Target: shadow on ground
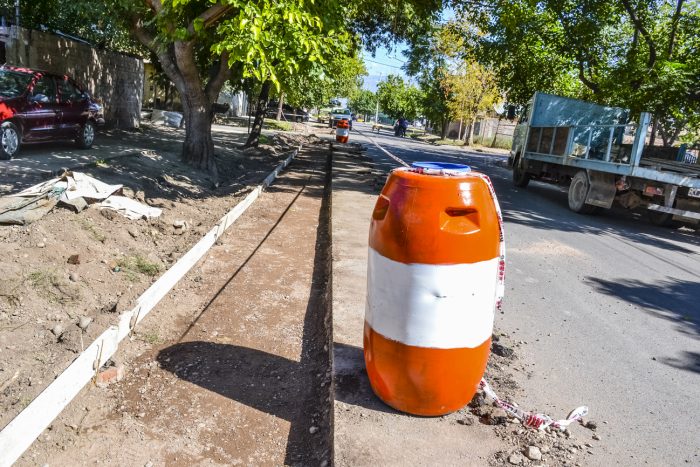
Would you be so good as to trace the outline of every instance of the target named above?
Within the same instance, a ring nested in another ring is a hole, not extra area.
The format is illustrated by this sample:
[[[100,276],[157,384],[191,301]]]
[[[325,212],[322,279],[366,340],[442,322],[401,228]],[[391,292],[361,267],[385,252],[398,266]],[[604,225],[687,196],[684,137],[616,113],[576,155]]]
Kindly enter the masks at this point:
[[[271,187],[270,191],[289,191],[297,187],[297,194],[244,262],[231,276],[182,335],[181,341],[217,298],[245,266],[280,224],[300,196],[323,198],[317,231],[310,295],[304,316],[301,356],[298,362],[276,354],[241,346],[199,341],[181,342],[160,351],[157,357],[161,367],[184,380],[250,407],[291,422],[286,446],[285,465],[320,465],[323,461],[332,462],[331,385],[325,378],[330,371],[330,264],[330,157],[327,151],[318,150],[295,161],[297,171],[306,175],[285,182]],[[312,157],[327,157],[324,187],[306,187],[315,171]],[[318,432],[310,433],[310,426],[318,426]]]
[[[700,283],[696,281],[680,280],[671,278],[653,283],[646,283],[640,280],[620,279],[610,281],[592,277],[587,277],[597,292],[612,296],[636,305],[654,316],[674,322],[682,333],[696,337],[700,337],[700,308],[698,308],[698,299],[700,295]],[[700,353],[687,351],[680,357],[661,360],[666,363],[677,368],[700,373]]]

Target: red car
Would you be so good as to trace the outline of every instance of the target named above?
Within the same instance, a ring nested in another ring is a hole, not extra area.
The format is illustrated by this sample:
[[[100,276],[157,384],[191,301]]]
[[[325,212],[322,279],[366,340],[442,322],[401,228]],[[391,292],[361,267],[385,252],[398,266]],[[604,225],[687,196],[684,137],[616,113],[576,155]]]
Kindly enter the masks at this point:
[[[74,140],[80,148],[90,148],[94,142],[96,125],[104,124],[102,109],[86,92],[69,77],[23,68],[1,66],[0,71],[0,159],[10,159],[18,152],[20,144],[61,140]]]

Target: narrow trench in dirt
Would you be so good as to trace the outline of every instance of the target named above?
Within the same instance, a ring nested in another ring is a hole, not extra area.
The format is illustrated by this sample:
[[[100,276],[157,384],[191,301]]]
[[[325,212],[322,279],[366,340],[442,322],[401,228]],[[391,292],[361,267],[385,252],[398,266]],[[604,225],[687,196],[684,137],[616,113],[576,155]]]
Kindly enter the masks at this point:
[[[331,173],[332,155],[331,151],[326,151],[324,182],[322,201],[316,232],[315,254],[310,295],[305,317],[301,360],[300,364],[316,375],[321,375],[322,382],[314,386],[305,401],[304,419],[296,422],[300,429],[294,429],[294,421],[287,444],[286,465],[331,465],[333,457],[333,411],[332,374],[332,304],[331,207]],[[322,432],[320,442],[314,442],[307,427],[318,426]],[[313,415],[317,410],[320,415],[318,420],[313,421]]]

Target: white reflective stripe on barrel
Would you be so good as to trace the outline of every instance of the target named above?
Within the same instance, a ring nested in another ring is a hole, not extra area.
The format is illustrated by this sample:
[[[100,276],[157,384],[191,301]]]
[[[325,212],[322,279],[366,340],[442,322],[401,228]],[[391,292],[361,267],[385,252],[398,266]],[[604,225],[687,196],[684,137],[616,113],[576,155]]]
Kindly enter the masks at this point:
[[[369,257],[366,320],[373,330],[392,340],[411,346],[448,349],[453,348],[474,348],[482,344],[491,336],[494,318],[494,304],[497,296],[499,258],[468,264],[447,265],[405,264],[386,258],[370,247]]]
[[[336,131],[336,135],[339,136],[348,136],[349,134],[349,130],[347,129],[337,128]]]

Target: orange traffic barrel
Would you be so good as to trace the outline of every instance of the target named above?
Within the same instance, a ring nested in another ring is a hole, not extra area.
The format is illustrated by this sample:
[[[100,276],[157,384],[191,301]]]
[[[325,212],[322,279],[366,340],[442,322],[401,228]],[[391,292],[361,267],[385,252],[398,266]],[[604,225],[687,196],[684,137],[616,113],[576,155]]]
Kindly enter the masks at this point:
[[[465,165],[420,162],[409,168],[400,168],[392,171],[375,205],[370,226],[367,299],[364,329],[364,354],[369,380],[376,395],[392,408],[415,415],[438,416],[458,410],[471,400],[484,373],[489,355],[495,310],[500,307],[504,289],[505,255],[501,214],[492,184],[486,175],[472,171]]]
[[[337,122],[336,131],[336,141],[342,143],[347,143],[349,139],[349,121],[344,119]]]

